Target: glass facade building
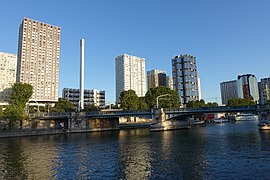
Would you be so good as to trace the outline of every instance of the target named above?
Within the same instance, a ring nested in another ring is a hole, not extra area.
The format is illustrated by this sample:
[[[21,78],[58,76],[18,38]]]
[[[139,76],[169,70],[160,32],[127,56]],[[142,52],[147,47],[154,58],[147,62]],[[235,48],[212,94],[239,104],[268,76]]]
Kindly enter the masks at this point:
[[[150,70],[152,71],[147,71],[147,79],[148,91],[150,88],[154,88],[157,87],[162,86],[166,87],[166,83],[167,79],[166,72],[161,70]]]
[[[257,101],[259,100],[259,95],[257,79],[255,75],[250,74],[246,74],[244,75],[239,75],[237,78],[237,88],[238,98],[242,98],[250,100]]]
[[[190,101],[199,100],[199,94],[198,73],[197,68],[196,57],[195,56],[184,54],[186,55],[182,55],[176,56],[172,59],[172,65],[173,83],[174,91],[175,89],[178,93],[180,99],[180,103],[182,104],[186,104]]]

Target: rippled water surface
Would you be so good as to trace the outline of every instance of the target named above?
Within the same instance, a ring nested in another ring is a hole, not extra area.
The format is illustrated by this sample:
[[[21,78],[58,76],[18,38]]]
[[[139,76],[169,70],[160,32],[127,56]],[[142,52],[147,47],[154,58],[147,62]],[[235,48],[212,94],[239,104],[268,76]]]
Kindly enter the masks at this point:
[[[0,179],[270,179],[270,131],[259,131],[256,126],[257,122],[237,122],[239,123],[214,124],[203,127],[195,127],[188,130],[184,130],[157,132],[151,132],[147,129],[127,130],[104,132],[75,134],[0,139]]]

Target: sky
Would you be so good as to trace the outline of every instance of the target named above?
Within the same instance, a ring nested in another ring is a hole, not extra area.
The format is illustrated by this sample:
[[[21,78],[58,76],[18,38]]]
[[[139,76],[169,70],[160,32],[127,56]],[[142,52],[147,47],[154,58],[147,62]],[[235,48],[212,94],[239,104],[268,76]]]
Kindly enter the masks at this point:
[[[125,53],[145,58],[146,64],[146,71],[154,69],[164,70],[172,77],[171,59],[177,55],[184,54],[189,54],[197,57],[198,74],[201,81],[202,98],[207,101],[220,101],[220,82],[234,80],[240,75],[250,73],[256,75],[258,82],[261,78],[270,77],[270,55],[270,0],[264,0],[76,0],[64,1],[48,0],[44,1],[26,0],[1,1],[1,8],[0,15],[1,19],[0,34],[0,51],[17,54],[19,26],[24,17],[47,23],[61,27],[61,47],[59,97],[62,96],[62,88],[79,88],[80,39],[85,38],[85,89],[106,90],[106,103],[115,103],[115,57]]]

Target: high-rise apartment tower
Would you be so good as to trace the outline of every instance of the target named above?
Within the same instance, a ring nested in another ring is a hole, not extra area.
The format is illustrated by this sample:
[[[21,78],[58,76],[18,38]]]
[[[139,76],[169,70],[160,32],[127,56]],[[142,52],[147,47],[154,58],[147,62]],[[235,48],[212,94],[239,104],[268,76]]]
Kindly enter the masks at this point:
[[[220,83],[220,88],[222,103],[223,104],[227,105],[228,101],[228,99],[234,98],[238,98],[237,91],[237,81],[235,80],[231,81],[228,81]]]
[[[116,77],[116,102],[119,102],[120,95],[122,91],[133,90],[134,90],[139,97],[144,96],[145,96],[146,91],[146,87],[145,66],[145,59],[139,57],[133,56],[126,54],[124,54],[119,56],[115,59]]]
[[[16,77],[17,59],[17,55],[15,54],[0,52],[0,105],[4,105],[8,103],[9,98],[12,91],[11,90],[12,85],[16,82]]]
[[[199,93],[198,74],[196,61],[196,57],[195,56],[184,54],[186,55],[182,55],[176,56],[172,59],[172,66],[173,82],[174,88],[178,93],[180,99],[180,103],[182,104],[186,104],[190,101],[199,100]]]
[[[161,70],[159,70],[153,69],[155,70],[147,71],[147,81],[148,91],[150,88],[154,88],[157,87],[162,86],[166,87],[166,72]]]
[[[40,102],[53,102],[58,100],[59,71],[60,55],[60,27],[55,26],[27,18],[23,18],[19,31],[18,55],[17,78],[17,82],[28,83],[33,86],[33,94],[30,100]]]

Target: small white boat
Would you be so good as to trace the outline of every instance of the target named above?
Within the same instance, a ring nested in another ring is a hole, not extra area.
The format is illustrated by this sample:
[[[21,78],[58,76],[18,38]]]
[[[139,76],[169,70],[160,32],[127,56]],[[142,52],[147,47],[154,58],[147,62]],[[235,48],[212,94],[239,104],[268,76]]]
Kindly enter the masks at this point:
[[[264,120],[262,121],[258,124],[259,130],[270,130],[270,121],[268,120]]]
[[[238,114],[236,115],[235,116],[235,120],[238,121],[252,121],[250,120],[254,121],[252,120],[258,120],[258,116],[253,114]]]
[[[190,123],[193,125],[197,125],[204,124],[206,122],[202,120],[194,120]]]
[[[221,123],[228,122],[228,120],[223,118],[218,118],[214,119],[214,122],[217,123]]]

